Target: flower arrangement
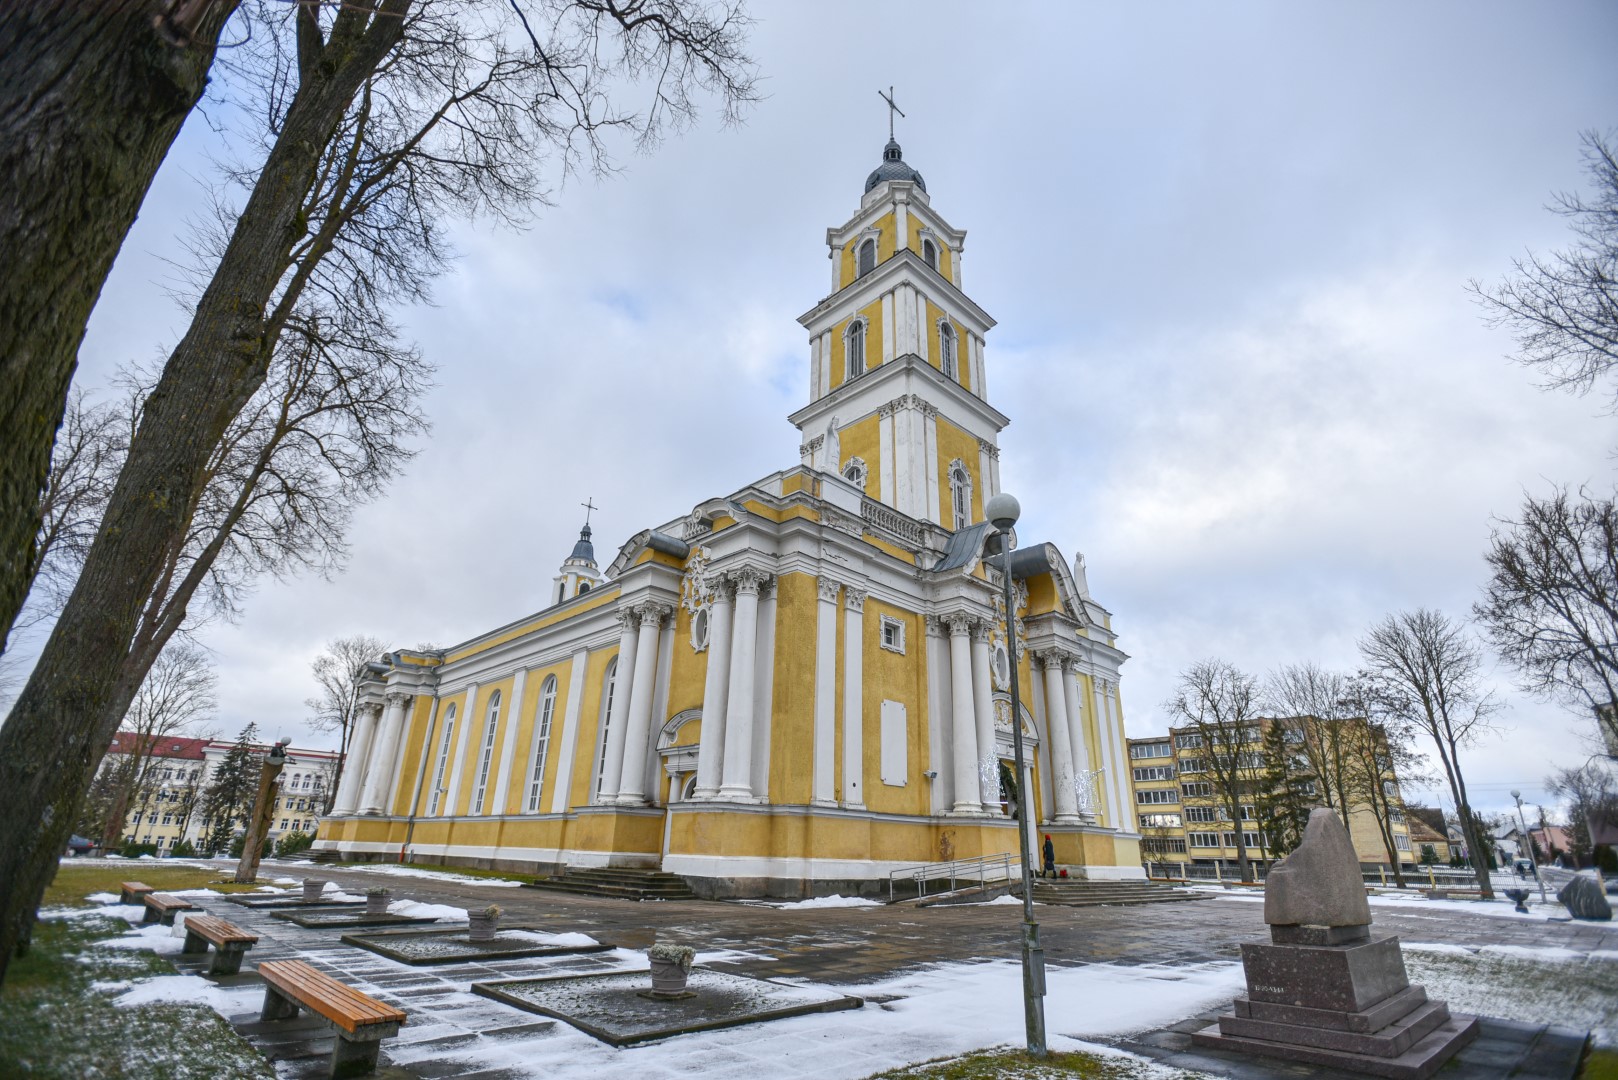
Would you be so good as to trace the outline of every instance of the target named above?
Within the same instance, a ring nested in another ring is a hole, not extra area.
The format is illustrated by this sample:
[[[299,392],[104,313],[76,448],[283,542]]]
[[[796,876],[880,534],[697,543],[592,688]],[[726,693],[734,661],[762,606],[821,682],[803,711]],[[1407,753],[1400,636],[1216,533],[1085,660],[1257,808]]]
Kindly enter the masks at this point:
[[[368,887],[365,893],[367,897],[378,896],[387,896],[391,895],[391,889],[386,887]]]
[[[490,919],[496,919],[502,914],[502,910],[498,905],[491,904],[482,910],[481,914]]]
[[[647,952],[650,961],[678,965],[683,972],[689,973],[694,962],[695,951],[692,947],[665,943],[654,944]]]

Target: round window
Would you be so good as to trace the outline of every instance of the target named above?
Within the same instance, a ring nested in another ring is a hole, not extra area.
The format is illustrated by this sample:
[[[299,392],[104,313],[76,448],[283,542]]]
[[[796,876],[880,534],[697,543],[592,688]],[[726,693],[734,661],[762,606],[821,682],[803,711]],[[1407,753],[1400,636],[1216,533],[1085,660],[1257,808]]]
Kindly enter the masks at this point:
[[[710,612],[708,607],[702,607],[693,615],[691,630],[691,643],[694,650],[701,651],[705,649],[709,643],[710,625]]]
[[[1010,659],[1005,645],[997,643],[994,647],[991,664],[996,685],[999,689],[1004,689],[1009,686],[1010,674]]]

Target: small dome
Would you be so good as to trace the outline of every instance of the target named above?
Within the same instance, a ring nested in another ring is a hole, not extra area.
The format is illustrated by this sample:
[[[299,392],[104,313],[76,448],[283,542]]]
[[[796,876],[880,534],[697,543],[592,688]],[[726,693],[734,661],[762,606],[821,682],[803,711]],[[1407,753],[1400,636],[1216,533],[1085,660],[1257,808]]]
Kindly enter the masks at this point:
[[[591,527],[587,524],[581,529],[580,538],[576,543],[569,560],[584,560],[594,564],[595,558],[591,539],[592,533]]]
[[[895,180],[910,181],[915,183],[922,191],[926,192],[926,185],[920,173],[912,168],[903,161],[900,145],[891,137],[884,148],[882,164],[869,175],[865,184],[864,191],[869,192],[882,183]]]

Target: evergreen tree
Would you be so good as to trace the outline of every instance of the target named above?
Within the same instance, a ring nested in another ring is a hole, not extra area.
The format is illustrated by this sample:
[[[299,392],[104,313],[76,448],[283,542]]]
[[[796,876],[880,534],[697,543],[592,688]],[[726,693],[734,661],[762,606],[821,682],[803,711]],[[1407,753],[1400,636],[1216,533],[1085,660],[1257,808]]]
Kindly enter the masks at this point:
[[[1301,757],[1301,720],[1296,725],[1287,721],[1275,721],[1267,724],[1261,743],[1262,772],[1257,781],[1254,802],[1258,826],[1267,840],[1266,845],[1273,858],[1283,858],[1300,844],[1313,803],[1308,795],[1313,785],[1313,778]]]
[[[216,854],[230,845],[236,823],[245,820],[251,812],[260,774],[263,755],[255,750],[253,744],[257,734],[256,725],[251,723],[240,732],[237,740],[216,769],[203,798],[204,815],[212,820],[205,844],[208,854]]]

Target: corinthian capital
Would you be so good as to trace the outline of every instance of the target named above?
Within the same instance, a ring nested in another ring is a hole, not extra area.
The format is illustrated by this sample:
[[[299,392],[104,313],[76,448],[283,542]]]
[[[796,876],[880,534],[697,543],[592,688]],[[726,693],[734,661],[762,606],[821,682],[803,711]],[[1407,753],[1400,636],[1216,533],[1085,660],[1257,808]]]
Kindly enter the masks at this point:
[[[733,583],[738,595],[750,594],[755,595],[759,593],[761,586],[771,578],[770,574],[764,570],[752,567],[742,567],[730,572],[728,576]]]
[[[850,586],[845,588],[845,604],[849,611],[862,611],[868,595],[867,591]]]
[[[655,626],[660,626],[662,622],[673,610],[672,604],[654,600],[645,600],[633,606],[632,610],[643,627],[648,621]]]
[[[835,603],[842,585],[834,580],[822,577],[817,581],[819,600]]]
[[[409,693],[403,690],[390,690],[386,695],[387,703],[389,707],[404,708],[408,703],[411,697]]]

